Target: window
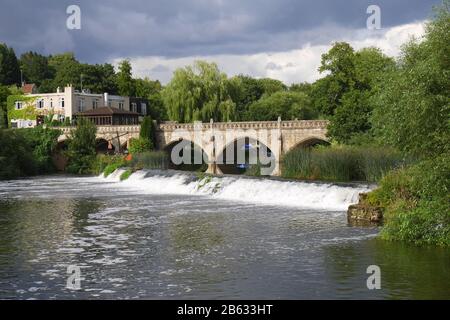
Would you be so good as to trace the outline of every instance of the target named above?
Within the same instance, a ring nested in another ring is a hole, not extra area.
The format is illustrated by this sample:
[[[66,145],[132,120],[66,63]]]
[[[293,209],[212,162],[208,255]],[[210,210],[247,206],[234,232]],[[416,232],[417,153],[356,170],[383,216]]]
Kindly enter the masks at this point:
[[[141,114],[146,115],[147,115],[147,108],[146,103],[142,103],[141,106]]]
[[[23,107],[23,102],[21,101],[15,101],[15,109],[18,110],[22,109]]]
[[[43,99],[39,99],[38,101],[37,99],[36,106],[39,110],[40,109],[44,108],[44,101]]]
[[[98,100],[93,100],[92,104],[92,108],[95,109],[98,107]]]
[[[83,112],[84,110],[84,99],[80,99],[79,101],[78,110],[79,112]]]
[[[64,98],[60,98],[59,102],[59,106],[62,108],[64,108]]]
[[[110,107],[112,107],[112,102],[110,100],[108,103],[109,108]]]
[[[54,100],[50,99],[50,108],[53,108],[53,101]]]
[[[123,102],[119,102],[119,109],[122,110],[123,110],[124,104]]]
[[[132,104],[131,102],[131,111],[136,112],[137,108],[137,104],[133,102]]]

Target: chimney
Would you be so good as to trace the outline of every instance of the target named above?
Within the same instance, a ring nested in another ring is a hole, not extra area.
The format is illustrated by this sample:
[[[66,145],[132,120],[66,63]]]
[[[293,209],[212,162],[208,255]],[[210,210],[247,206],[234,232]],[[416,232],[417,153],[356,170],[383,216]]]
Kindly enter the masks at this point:
[[[58,85],[57,89],[57,93],[61,93],[61,89]]]
[[[106,91],[104,94],[104,106],[107,107],[108,107],[108,94]]]

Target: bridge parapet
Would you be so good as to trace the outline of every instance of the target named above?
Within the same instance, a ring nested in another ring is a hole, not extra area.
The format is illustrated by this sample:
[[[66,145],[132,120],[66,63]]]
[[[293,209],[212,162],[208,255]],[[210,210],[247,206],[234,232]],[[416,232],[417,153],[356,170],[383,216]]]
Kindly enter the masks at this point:
[[[124,125],[126,126],[121,125],[119,126],[111,125],[109,126],[97,126],[97,134],[115,133],[119,132],[120,133],[139,133],[140,129],[140,125]],[[73,126],[70,126],[72,127],[59,127],[63,134],[67,134],[69,133],[77,127]]]
[[[230,129],[275,129],[279,128],[284,129],[325,129],[329,123],[327,120],[295,120],[291,121],[266,121],[244,122],[228,122],[206,123],[163,123],[159,124],[158,129],[161,131],[170,131],[182,129],[183,130],[194,130],[196,125],[200,125],[204,129],[211,129],[211,128],[223,130]]]

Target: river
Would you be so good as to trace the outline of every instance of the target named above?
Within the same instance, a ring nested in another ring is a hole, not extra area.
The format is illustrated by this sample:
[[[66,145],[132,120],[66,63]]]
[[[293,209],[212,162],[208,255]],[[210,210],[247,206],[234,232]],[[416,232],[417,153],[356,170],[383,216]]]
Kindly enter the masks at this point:
[[[199,182],[194,175],[180,172],[136,172],[127,181],[119,182],[120,170],[107,178],[97,177],[47,176],[0,182],[0,299],[209,299],[332,299],[429,299],[433,298],[450,299],[450,253],[448,249],[385,242],[376,238],[380,228],[348,226],[345,210],[349,204],[357,202],[359,192],[367,191],[370,187],[363,185],[339,185],[234,177],[206,179]],[[366,272],[369,265],[379,265],[381,289],[369,290],[366,283],[369,276]],[[67,288],[68,266],[79,267],[81,279],[79,291]]]

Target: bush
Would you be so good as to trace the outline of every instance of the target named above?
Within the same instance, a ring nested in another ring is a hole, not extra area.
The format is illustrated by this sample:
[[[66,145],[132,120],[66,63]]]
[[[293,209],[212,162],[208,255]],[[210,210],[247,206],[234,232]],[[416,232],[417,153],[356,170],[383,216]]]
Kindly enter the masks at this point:
[[[106,166],[103,172],[104,176],[105,177],[109,176],[112,173],[119,168],[124,166],[125,165],[125,161],[121,160],[123,161],[114,162]]]
[[[312,148],[296,148],[285,155],[282,160],[282,177],[312,180],[343,181],[364,181],[373,182],[377,181],[386,174],[389,170],[400,167],[409,162],[404,159],[399,152],[388,148],[335,146],[331,147],[323,146]]]
[[[121,155],[113,155],[99,154],[98,156],[97,154],[95,161],[92,163],[91,170],[92,173],[97,175],[103,172],[108,165],[115,163],[125,163],[125,161]]]
[[[130,143],[128,151],[133,155],[138,153],[142,153],[151,150],[153,146],[150,140],[149,139],[140,137],[139,139],[134,138],[130,139]]]
[[[126,171],[122,173],[120,177],[120,181],[122,181],[126,180],[130,177],[133,172],[132,169],[127,169]]]
[[[0,129],[0,179],[9,179],[24,176],[54,172],[54,167],[52,161],[52,153],[57,143],[57,139],[59,135],[59,130],[45,129],[41,127],[26,129]]]
[[[449,200],[450,180],[450,171],[449,154],[444,154],[434,159],[423,161],[410,167],[393,171],[381,180],[379,188],[368,194],[367,200],[370,204],[383,207],[385,212],[384,221],[384,226],[381,233],[382,238],[388,240],[399,240],[411,242],[418,244],[430,244],[450,246],[450,204]]]

